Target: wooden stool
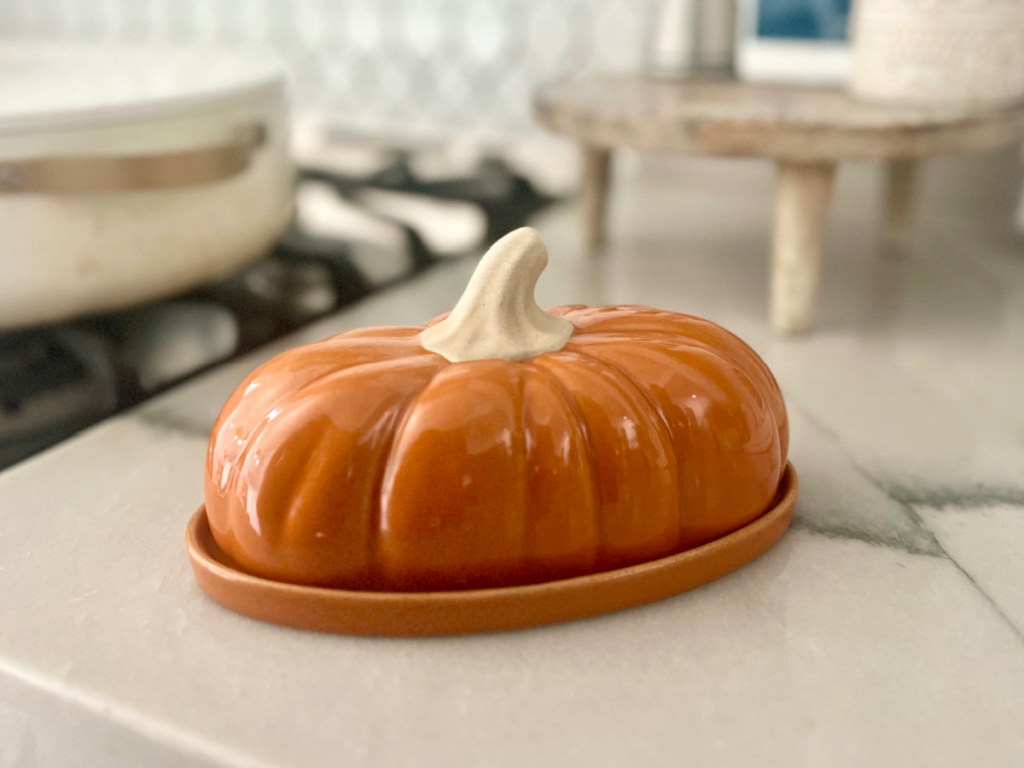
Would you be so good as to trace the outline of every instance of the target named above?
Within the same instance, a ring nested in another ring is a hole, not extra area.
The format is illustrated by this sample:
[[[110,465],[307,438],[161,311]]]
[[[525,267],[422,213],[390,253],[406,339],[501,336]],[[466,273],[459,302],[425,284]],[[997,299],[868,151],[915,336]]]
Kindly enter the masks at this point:
[[[839,90],[756,85],[718,79],[667,80],[625,75],[587,75],[562,81],[540,91],[535,97],[534,112],[541,124],[578,140],[583,148],[582,211],[586,243],[595,250],[603,241],[611,151],[617,147],[696,154],[766,157],[774,161],[778,169],[772,254],[771,321],[776,331],[795,332],[809,329],[814,323],[827,211],[837,163],[846,160],[888,160],[887,237],[900,241],[907,236],[917,159],[931,155],[988,150],[1024,140],[1024,104],[988,109],[951,105],[923,106],[858,102]]]

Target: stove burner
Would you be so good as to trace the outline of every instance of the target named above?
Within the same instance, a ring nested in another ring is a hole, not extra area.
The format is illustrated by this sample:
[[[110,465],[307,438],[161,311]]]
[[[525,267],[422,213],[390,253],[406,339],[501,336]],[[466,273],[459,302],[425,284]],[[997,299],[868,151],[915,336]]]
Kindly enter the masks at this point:
[[[239,336],[238,321],[230,310],[215,303],[190,300],[168,302],[121,314],[117,336],[122,340],[116,350],[118,363],[134,375],[134,379],[143,393],[157,392],[183,379],[195,371],[205,369],[232,356],[238,348]]]
[[[40,450],[115,412],[118,403],[119,383],[109,347],[102,338],[74,328],[55,328],[9,334],[0,337],[0,466],[5,466]]]

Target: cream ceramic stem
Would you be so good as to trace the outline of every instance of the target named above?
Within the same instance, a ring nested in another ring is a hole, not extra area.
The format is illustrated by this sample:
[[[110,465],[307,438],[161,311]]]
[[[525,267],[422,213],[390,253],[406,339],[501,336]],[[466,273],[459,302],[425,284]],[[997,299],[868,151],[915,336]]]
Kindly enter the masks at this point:
[[[570,321],[543,311],[534,300],[534,287],[548,260],[547,248],[533,228],[520,228],[499,239],[484,255],[457,305],[446,319],[420,333],[421,346],[454,362],[484,359],[520,360],[560,349],[565,345],[574,330]]]

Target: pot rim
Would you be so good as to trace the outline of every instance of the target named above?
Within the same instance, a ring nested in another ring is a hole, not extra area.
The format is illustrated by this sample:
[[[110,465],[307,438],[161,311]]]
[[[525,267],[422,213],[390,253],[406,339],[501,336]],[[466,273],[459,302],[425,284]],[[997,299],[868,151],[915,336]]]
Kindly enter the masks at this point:
[[[0,45],[0,116],[0,138],[30,134],[57,132],[66,140],[67,134],[127,125],[210,115],[240,107],[261,105],[284,96],[287,72],[281,59],[267,52],[250,49],[227,50],[201,46],[56,43],[6,42]],[[90,88],[91,83],[102,83],[101,87]]]

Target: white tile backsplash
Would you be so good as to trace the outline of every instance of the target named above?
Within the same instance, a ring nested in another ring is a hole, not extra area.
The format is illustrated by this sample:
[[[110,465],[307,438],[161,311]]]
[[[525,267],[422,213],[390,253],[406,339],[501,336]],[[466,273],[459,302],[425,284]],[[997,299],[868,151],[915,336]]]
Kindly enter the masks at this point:
[[[387,0],[99,0],[87,3],[64,0],[10,0],[0,3],[0,38],[89,40],[144,43],[153,41],[256,46],[272,49],[285,58],[292,75],[295,105],[333,114],[346,123],[364,129],[399,126],[420,131],[453,131],[502,135],[531,129],[529,96],[533,86],[579,68],[619,69],[637,66],[643,59],[643,49],[655,0]]]

